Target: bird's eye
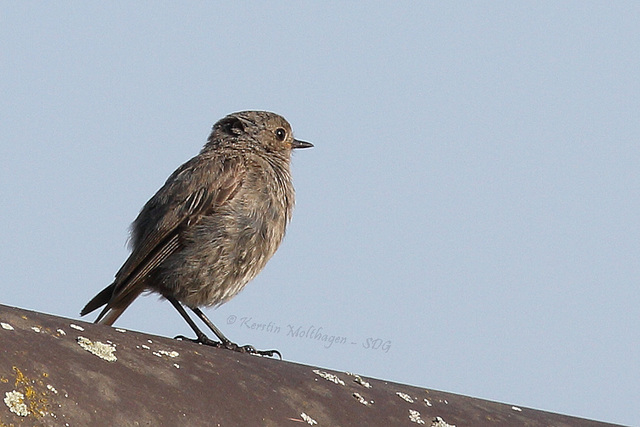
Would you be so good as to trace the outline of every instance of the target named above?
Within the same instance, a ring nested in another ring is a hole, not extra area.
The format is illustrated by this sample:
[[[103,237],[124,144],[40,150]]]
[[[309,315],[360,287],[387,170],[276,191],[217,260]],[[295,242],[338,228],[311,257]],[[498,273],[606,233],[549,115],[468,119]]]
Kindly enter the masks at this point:
[[[282,128],[278,128],[275,132],[276,138],[280,141],[284,141],[284,140],[286,136],[286,131]]]

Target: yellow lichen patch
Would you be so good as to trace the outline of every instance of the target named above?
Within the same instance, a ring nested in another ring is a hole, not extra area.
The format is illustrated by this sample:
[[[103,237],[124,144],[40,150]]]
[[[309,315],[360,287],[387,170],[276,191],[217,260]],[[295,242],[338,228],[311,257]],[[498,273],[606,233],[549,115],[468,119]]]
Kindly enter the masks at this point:
[[[6,396],[5,402],[8,406],[7,399],[14,405],[14,409],[19,410],[21,416],[32,415],[39,418],[47,414],[47,410],[48,402],[46,398],[47,394],[44,383],[40,380],[34,380],[27,377],[19,368],[14,366],[15,378],[14,385],[16,389],[11,396]],[[39,393],[37,388],[44,389]]]

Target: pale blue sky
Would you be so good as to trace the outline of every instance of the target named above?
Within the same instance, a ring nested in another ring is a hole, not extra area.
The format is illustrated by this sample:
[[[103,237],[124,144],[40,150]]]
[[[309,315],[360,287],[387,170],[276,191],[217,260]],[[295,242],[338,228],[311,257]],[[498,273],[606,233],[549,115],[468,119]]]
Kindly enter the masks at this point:
[[[128,253],[125,245],[129,223],[173,170],[200,150],[214,121],[233,111],[264,108],[286,116],[298,138],[312,141],[316,148],[295,153],[293,170],[298,202],[285,242],[263,273],[230,303],[207,313],[234,342],[279,349],[287,360],[583,417],[628,424],[640,421],[640,140],[640,2],[498,2],[407,2],[269,2],[200,3],[148,2],[4,2],[0,8],[1,224],[0,303],[76,318],[87,300],[109,283]],[[169,304],[148,296],[135,303],[116,325],[165,336],[188,333],[188,327]],[[347,339],[328,348],[313,339],[291,336],[300,327]],[[248,329],[242,319],[281,327],[278,333]],[[370,338],[390,343],[390,347],[366,348]]]

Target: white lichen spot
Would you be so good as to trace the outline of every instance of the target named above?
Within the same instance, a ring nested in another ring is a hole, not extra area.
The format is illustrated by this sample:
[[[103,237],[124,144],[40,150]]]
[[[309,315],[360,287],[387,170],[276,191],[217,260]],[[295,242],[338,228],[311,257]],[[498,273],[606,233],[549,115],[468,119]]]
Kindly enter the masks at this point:
[[[333,374],[326,372],[318,370],[313,370],[313,372],[323,378],[336,384],[343,385],[344,387],[345,383],[340,378]]]
[[[30,413],[27,406],[24,402],[25,395],[19,391],[14,390],[6,393],[5,394],[4,402],[11,412],[15,413],[19,416],[25,417],[29,415]]]
[[[120,328],[115,328],[116,331],[122,333],[126,333],[127,331],[127,330]]]
[[[154,342],[150,339],[148,339],[147,342],[151,344]]]
[[[59,393],[57,391],[52,385],[48,384],[46,385],[48,386],[46,386],[48,390],[49,390],[55,394]]]
[[[522,409],[516,406],[512,406],[511,409],[515,411],[522,412]]]
[[[180,368],[180,365],[176,363],[174,363],[173,366],[178,369]]]
[[[4,322],[0,322],[0,325],[3,329],[11,331],[15,329],[9,324]]]
[[[69,326],[74,329],[78,330],[79,331],[84,331],[84,328],[78,325],[72,324],[69,325]]]
[[[41,331],[41,329],[39,328],[40,327],[34,326],[30,328],[35,332],[38,333],[42,332]]]
[[[421,416],[419,412],[415,410],[409,409],[409,418],[411,422],[418,424],[425,424],[425,421],[421,419]]]
[[[427,406],[430,407],[432,406],[432,404],[429,400],[425,398],[424,401]]]
[[[302,419],[310,425],[316,425],[318,424],[317,421],[316,421],[305,413],[303,412],[301,415]]]
[[[141,347],[144,349],[148,350],[151,348],[148,346],[143,344]]]
[[[117,359],[114,353],[116,350],[115,346],[108,344],[103,343],[98,341],[94,342],[84,337],[81,336],[77,338],[78,344],[84,349],[97,356],[107,361],[111,362],[115,362]]]
[[[179,353],[175,351],[159,350],[158,352],[154,352],[154,354],[161,356],[167,356],[171,358],[174,358],[179,356]]]
[[[405,393],[401,392],[396,392],[396,396],[397,395],[404,400],[410,403],[414,403],[414,401],[411,397],[411,396]]]
[[[346,372],[346,374],[354,377],[354,382],[355,382],[365,387],[366,388],[372,388],[371,384],[362,378],[360,375],[351,373],[350,372]]]
[[[453,425],[447,423],[440,417],[436,417],[432,419],[432,422],[430,427],[455,427],[457,426]]]
[[[56,331],[61,335],[64,336],[66,335],[65,331],[61,329],[57,329]]]
[[[353,397],[357,399],[359,403],[360,403],[366,406],[373,404],[373,401],[367,401],[363,396],[356,392],[354,394],[353,392]]]

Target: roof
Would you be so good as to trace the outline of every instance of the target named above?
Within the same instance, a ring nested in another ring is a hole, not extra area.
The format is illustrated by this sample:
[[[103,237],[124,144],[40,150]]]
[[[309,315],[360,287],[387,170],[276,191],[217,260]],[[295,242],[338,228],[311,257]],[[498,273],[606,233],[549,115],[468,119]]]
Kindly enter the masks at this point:
[[[422,425],[431,426],[605,426],[609,424],[402,384],[364,377],[354,374],[256,356],[100,325],[0,305],[0,399],[0,425],[95,425],[282,426],[378,426]]]

